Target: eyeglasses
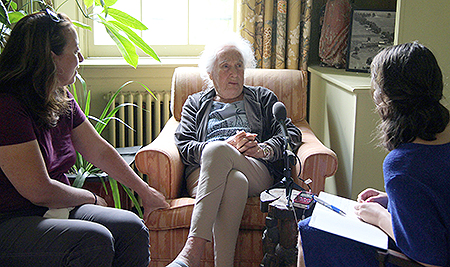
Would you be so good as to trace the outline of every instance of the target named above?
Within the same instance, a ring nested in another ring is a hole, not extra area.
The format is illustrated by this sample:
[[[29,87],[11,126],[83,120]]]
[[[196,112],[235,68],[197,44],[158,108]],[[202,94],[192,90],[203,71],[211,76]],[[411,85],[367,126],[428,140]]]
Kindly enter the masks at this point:
[[[51,20],[57,23],[58,23],[62,20],[58,15],[58,14],[54,12],[54,11],[49,8],[46,8],[45,10],[46,14],[50,17]]]

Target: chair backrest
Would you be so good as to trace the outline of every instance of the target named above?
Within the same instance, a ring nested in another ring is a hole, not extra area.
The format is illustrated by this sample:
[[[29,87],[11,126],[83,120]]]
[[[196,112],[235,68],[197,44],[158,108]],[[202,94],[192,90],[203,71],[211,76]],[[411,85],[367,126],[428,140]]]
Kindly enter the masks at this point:
[[[252,86],[261,86],[272,90],[277,96],[279,100],[285,104],[287,112],[287,116],[295,123],[306,119],[307,105],[307,72],[298,70],[276,69],[246,69],[245,74],[245,80],[244,84]],[[200,74],[200,69],[196,67],[180,67],[175,69],[172,80],[171,99],[171,112],[178,122],[181,118],[181,113],[182,107],[188,96],[202,90],[206,86]]]

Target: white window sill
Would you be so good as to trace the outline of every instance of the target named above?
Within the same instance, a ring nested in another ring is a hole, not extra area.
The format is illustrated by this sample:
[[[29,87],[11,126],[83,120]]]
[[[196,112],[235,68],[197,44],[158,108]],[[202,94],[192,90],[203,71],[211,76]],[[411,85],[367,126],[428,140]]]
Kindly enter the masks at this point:
[[[160,67],[194,66],[198,66],[199,57],[160,57],[161,63],[152,58],[148,57],[139,57],[138,67],[142,67],[147,66],[155,67],[162,66]],[[84,66],[101,66],[106,67],[108,66],[113,67],[130,66],[123,58],[119,57],[91,57],[86,59],[79,65]]]

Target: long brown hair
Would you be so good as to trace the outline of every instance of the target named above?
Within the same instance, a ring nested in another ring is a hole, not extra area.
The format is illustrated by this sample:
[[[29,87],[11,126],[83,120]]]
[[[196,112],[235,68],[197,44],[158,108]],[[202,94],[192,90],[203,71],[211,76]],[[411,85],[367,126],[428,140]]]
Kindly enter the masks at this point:
[[[17,96],[31,112],[38,125],[46,126],[50,127],[55,126],[60,116],[68,110],[68,101],[66,88],[57,86],[56,66],[52,57],[52,52],[58,55],[62,54],[67,42],[64,29],[73,25],[70,20],[65,14],[50,14],[48,11],[35,13],[22,18],[14,27],[3,51],[0,56],[0,92],[13,94]]]
[[[443,96],[443,80],[441,70],[436,59],[430,49],[416,42],[397,45],[386,48],[376,55],[371,65],[372,87],[372,92],[377,111],[382,121],[378,126],[381,145],[390,151],[396,148],[401,144],[412,142],[417,138],[429,141],[435,140],[438,133],[443,132],[449,122],[449,111],[439,102]]]

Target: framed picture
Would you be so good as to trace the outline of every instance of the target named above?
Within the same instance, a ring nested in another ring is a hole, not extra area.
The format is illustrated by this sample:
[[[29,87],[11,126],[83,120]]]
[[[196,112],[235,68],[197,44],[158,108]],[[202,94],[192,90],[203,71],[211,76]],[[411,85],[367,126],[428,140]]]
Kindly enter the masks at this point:
[[[374,56],[383,48],[387,46],[393,45],[394,40],[395,18],[395,11],[365,10],[354,9],[352,13],[351,25],[349,33],[349,37],[347,53],[347,62],[346,71],[369,72],[371,63]]]

